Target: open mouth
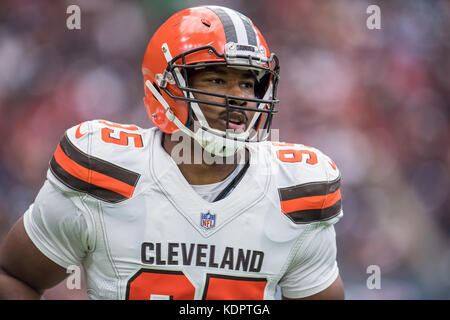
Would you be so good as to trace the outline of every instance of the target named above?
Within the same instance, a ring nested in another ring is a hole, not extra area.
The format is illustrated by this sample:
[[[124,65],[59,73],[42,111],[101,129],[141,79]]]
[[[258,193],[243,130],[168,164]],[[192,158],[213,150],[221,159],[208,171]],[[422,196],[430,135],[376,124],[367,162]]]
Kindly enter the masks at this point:
[[[246,125],[248,120],[245,114],[245,113],[237,111],[233,111],[229,113],[228,129],[231,129],[235,131],[245,131]],[[223,112],[219,115],[219,121],[223,126],[224,131],[227,127],[227,111]]]

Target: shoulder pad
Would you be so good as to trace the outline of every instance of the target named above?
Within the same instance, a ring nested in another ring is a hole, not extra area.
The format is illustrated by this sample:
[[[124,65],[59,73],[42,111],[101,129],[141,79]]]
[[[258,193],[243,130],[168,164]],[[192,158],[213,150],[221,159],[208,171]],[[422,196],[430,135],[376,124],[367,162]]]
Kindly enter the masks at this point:
[[[101,120],[95,120],[82,123],[67,130],[61,140],[50,162],[49,170],[58,180],[71,189],[88,194],[100,200],[112,203],[120,202],[132,197],[140,176],[139,170],[143,157],[134,153],[144,149],[142,133],[143,130],[133,125],[121,125]]]
[[[342,204],[340,188],[341,180],[340,172],[333,160],[324,154],[318,149],[299,144],[273,143],[274,148],[278,158],[279,163],[278,184],[278,192],[280,200],[282,213],[291,219],[294,223],[299,224],[330,220],[341,215],[342,209]]]

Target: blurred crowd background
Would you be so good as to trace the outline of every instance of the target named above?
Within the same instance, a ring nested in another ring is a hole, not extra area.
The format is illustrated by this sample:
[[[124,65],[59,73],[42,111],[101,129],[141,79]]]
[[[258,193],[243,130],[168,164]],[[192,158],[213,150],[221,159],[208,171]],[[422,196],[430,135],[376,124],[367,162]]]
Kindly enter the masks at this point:
[[[173,13],[190,6],[212,4],[227,6],[248,15],[263,33],[270,47],[281,59],[281,71],[279,112],[274,121],[274,128],[280,128],[280,140],[315,146],[333,158],[342,171],[344,218],[337,224],[338,260],[348,299],[450,299],[450,148],[449,106],[450,102],[450,1],[425,0],[409,1],[324,0],[196,1],[151,0],[145,1],[94,0],[54,1],[50,0],[1,0],[0,9],[0,242],[8,230],[30,205],[44,181],[48,163],[65,129],[85,120],[101,119],[150,127],[142,100],[141,62],[146,46],[154,31]],[[44,294],[47,299],[85,299],[84,290],[69,290],[62,284]],[[381,30],[370,30],[366,27],[367,7],[376,3],[381,9]],[[81,30],[68,30],[66,7],[76,3],[81,9]],[[366,269],[372,265],[379,266],[381,273],[381,289],[369,290],[366,283],[369,276]]]

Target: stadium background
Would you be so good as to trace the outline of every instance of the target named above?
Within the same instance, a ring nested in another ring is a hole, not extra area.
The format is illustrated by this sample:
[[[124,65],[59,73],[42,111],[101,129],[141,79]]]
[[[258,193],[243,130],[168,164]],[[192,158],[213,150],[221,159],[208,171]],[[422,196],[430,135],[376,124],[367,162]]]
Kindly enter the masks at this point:
[[[450,1],[319,1],[315,0],[207,1],[155,0],[149,1],[83,0],[60,1],[2,0],[0,6],[0,240],[32,202],[43,182],[48,163],[64,130],[84,120],[100,118],[122,123],[133,123],[149,128],[142,100],[141,63],[145,47],[156,28],[175,11],[195,5],[214,4],[229,6],[251,17],[281,61],[280,111],[274,122],[282,141],[296,142],[317,147],[333,158],[342,171],[344,218],[337,224],[338,260],[348,299],[450,299],[450,251],[449,178],[450,156],[449,144],[450,60]],[[63,283],[45,294],[46,299],[85,299],[83,290],[67,290]],[[72,3],[81,7],[81,30],[68,30],[66,9]],[[372,3],[381,7],[381,30],[368,30],[366,9]],[[370,264],[381,268],[381,289],[368,290],[366,284]]]

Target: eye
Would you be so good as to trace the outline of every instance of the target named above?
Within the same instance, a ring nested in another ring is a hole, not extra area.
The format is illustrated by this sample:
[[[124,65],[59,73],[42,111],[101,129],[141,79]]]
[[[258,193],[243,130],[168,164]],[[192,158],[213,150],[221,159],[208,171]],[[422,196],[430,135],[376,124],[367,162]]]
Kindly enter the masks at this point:
[[[208,79],[208,81],[214,84],[223,84],[226,82],[223,79],[219,78],[212,78]]]
[[[240,85],[246,89],[253,89],[254,87],[254,83],[251,81],[248,81],[244,82]]]

